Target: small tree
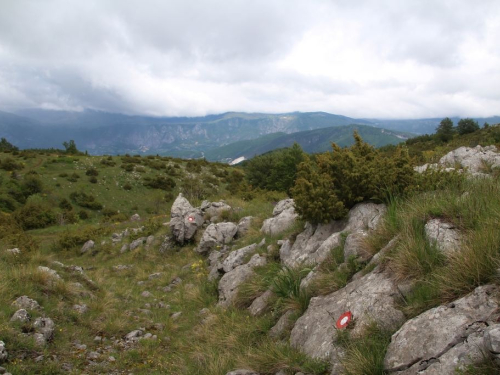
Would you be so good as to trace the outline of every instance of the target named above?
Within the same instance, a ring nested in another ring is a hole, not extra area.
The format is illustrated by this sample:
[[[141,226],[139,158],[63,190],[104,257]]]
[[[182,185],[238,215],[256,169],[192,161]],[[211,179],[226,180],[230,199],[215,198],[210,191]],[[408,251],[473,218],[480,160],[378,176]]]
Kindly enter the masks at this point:
[[[15,146],[8,142],[6,138],[1,138],[0,141],[0,151],[5,152],[17,151],[18,149],[19,148]]]
[[[464,118],[466,119],[462,119],[458,122],[457,129],[458,133],[461,135],[475,132],[475,131],[479,130],[479,126],[478,123],[471,118]]]
[[[65,152],[68,154],[78,154],[79,152],[76,146],[76,144],[74,140],[70,140],[69,142],[63,142],[63,146],[65,147]]]
[[[446,142],[450,141],[453,137],[454,132],[453,125],[453,121],[447,117],[441,121],[439,126],[436,129],[436,133],[438,137],[438,138],[444,142]]]

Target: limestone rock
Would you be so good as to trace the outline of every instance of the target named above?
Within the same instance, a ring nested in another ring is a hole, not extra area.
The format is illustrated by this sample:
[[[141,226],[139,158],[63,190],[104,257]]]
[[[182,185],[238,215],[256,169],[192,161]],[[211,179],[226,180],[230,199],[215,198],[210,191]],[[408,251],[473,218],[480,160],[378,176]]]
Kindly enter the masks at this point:
[[[274,338],[279,338],[284,335],[284,333],[292,327],[292,317],[294,313],[293,310],[288,310],[281,316],[276,324],[271,328],[268,335]]]
[[[367,260],[370,255],[363,251],[363,240],[367,237],[368,233],[363,230],[358,230],[348,235],[345,241],[344,248],[344,260],[347,261],[350,257],[359,258],[363,260]]]
[[[237,294],[237,290],[240,285],[254,274],[253,267],[265,265],[267,260],[256,253],[247,264],[239,266],[224,275],[219,282],[218,291],[219,289],[219,299],[218,306],[228,307],[232,304]]]
[[[331,249],[341,244],[341,233],[346,232],[362,233],[360,231],[368,232],[375,229],[381,218],[386,211],[386,206],[382,204],[368,203],[360,203],[351,209],[346,219],[342,220],[332,221],[327,224],[322,224],[314,225],[306,223],[304,231],[298,235],[294,243],[290,248],[284,244],[280,250],[280,257],[282,262],[289,267],[295,267],[300,264],[306,264],[313,265],[318,264],[325,260]],[[354,240],[355,238],[359,239],[359,234],[352,238],[353,242],[348,250],[350,252],[357,253],[359,244],[355,245]]]
[[[87,304],[74,304],[72,308],[74,310],[80,314],[85,314],[89,309]]]
[[[12,255],[17,255],[21,254],[21,250],[18,248],[14,248],[10,249],[7,249],[6,252]]]
[[[45,273],[50,277],[54,279],[60,280],[61,278],[58,273],[54,270],[44,266],[38,266],[38,271]]]
[[[55,328],[55,325],[51,318],[42,318],[40,317],[35,320],[33,324],[33,328],[34,328],[36,333],[41,334],[45,340],[45,341],[49,341],[53,336]]]
[[[137,239],[130,243],[129,247],[130,251],[134,250],[140,246],[145,242],[146,238],[145,237],[141,237]]]
[[[29,313],[28,313],[26,309],[18,309],[13,315],[10,320],[11,322],[15,322],[18,321],[24,323],[29,321],[30,319]]]
[[[143,337],[143,330],[135,330],[133,331],[132,331],[125,336],[125,340],[128,341],[137,341],[142,335]]]
[[[17,298],[12,304],[14,306],[21,309],[33,310],[37,310],[41,308],[37,301],[34,300],[24,295]]]
[[[258,244],[252,244],[247,246],[229,253],[228,257],[222,262],[224,272],[229,272],[236,267],[243,264],[244,261],[247,256],[256,250]]]
[[[470,335],[475,333],[480,334],[486,329],[486,322],[498,318],[498,306],[497,299],[500,288],[493,285],[477,287],[472,293],[450,304],[431,309],[408,321],[393,335],[384,361],[386,370],[391,371],[406,371],[407,374],[425,370],[439,360],[441,368],[451,360],[455,367],[459,360],[454,355],[458,352],[457,344],[469,344],[468,337],[472,343],[476,340]],[[449,352],[451,348],[455,348],[453,352]]]
[[[214,249],[218,246],[226,245],[232,241],[237,231],[237,227],[234,223],[228,222],[224,222],[217,224],[210,224],[206,229],[203,235],[199,245],[196,249],[197,252],[202,253],[207,253]]]
[[[466,168],[470,173],[481,172],[483,168],[483,163],[485,163],[495,167],[500,165],[500,155],[496,152],[497,150],[495,146],[487,146],[485,147],[477,146],[473,148],[465,147],[461,147],[448,153],[439,160],[439,165],[446,166],[454,166],[458,164],[463,168]]]
[[[225,374],[228,375],[258,375],[260,374],[252,370],[244,369],[236,369],[238,370],[231,371]]]
[[[430,242],[434,242],[438,248],[444,253],[448,255],[452,254],[459,249],[461,239],[461,235],[459,231],[453,224],[445,222],[439,219],[432,219],[426,223],[425,227],[425,231],[426,235]]]
[[[83,254],[94,248],[95,244],[93,240],[88,240],[82,247],[80,251],[81,254]]]
[[[295,221],[298,216],[295,212],[295,208],[293,199],[286,199],[279,202],[276,206],[273,211],[273,217],[268,219],[264,220],[261,230],[264,233],[270,235],[275,235],[280,233],[284,231],[290,227]]]
[[[6,361],[8,357],[8,353],[6,349],[5,344],[3,341],[0,341],[0,363],[2,363]]]
[[[269,303],[273,296],[273,292],[270,290],[268,290],[265,292],[260,296],[254,300],[248,309],[251,315],[255,316],[259,316],[265,313],[269,307]]]
[[[159,247],[158,251],[162,254],[164,254],[168,252],[174,248],[174,242],[173,240],[169,235],[165,236],[162,242]]]
[[[181,244],[192,239],[198,229],[198,228],[202,226],[204,221],[201,210],[193,208],[187,199],[182,196],[180,193],[174,202],[171,211],[171,217],[170,226],[174,239]]]
[[[403,313],[395,308],[395,301],[399,293],[393,282],[376,268],[375,270],[363,277],[350,283],[344,288],[325,296],[312,298],[306,312],[297,321],[291,333],[290,341],[293,346],[313,357],[324,359],[329,359],[332,363],[338,363],[338,358],[343,354],[343,349],[335,344],[337,333],[335,325],[337,319],[346,311],[350,311],[356,323],[351,332],[352,337],[362,334],[365,327],[374,322],[388,329],[396,329],[405,319]]]
[[[496,324],[496,325],[491,326],[486,329],[484,335],[484,347],[492,354],[496,355],[500,354],[500,324]]]
[[[211,217],[218,216],[219,216],[225,211],[229,211],[233,208],[223,201],[217,202],[211,202],[204,200],[206,201],[203,201],[200,208],[203,213]]]
[[[241,218],[240,221],[239,220],[238,225],[237,237],[241,237],[245,235],[247,233],[251,226],[251,224],[253,217],[251,216],[248,216]]]
[[[136,213],[130,217],[130,221],[140,221],[141,219],[140,215]]]
[[[377,204],[369,202],[365,202],[355,205],[349,212],[347,218],[347,224],[345,228],[346,231],[353,232],[361,229],[370,230],[375,230],[380,220],[386,212],[388,210],[384,204]]]
[[[290,243],[286,241],[282,246],[280,250],[280,258],[283,264],[290,267],[295,267],[303,263],[308,264],[313,264],[318,263],[325,259],[332,248],[340,244],[340,232],[345,228],[345,222],[341,221],[333,221],[327,224],[322,224],[314,225],[306,223],[304,231],[297,236],[294,244],[290,247]]]

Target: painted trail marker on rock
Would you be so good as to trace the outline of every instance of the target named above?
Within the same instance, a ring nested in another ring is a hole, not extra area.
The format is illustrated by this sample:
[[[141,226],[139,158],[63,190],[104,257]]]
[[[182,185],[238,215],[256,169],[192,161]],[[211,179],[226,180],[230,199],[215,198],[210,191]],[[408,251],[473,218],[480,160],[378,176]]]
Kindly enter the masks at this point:
[[[339,329],[343,329],[344,328],[348,325],[352,318],[352,314],[350,311],[346,311],[348,312],[343,313],[338,319],[336,323],[336,327]]]

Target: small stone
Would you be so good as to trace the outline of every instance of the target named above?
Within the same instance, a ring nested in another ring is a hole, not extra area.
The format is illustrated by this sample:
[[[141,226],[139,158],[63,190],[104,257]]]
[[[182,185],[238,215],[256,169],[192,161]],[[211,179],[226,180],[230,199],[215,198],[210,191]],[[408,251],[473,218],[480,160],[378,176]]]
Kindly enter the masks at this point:
[[[95,244],[93,240],[88,240],[82,247],[80,251],[81,254],[83,254],[94,248]]]
[[[6,349],[5,344],[3,341],[0,341],[0,363],[2,363],[6,361],[8,357],[8,353]]]
[[[44,356],[42,355],[39,356],[34,359],[34,360],[36,363],[40,362],[44,360]]]
[[[140,215],[136,213],[137,214],[135,214],[130,217],[130,221],[140,221],[141,219]]]
[[[7,253],[9,253],[13,255],[19,255],[21,254],[21,250],[18,248],[13,248],[11,249],[6,249]]]
[[[47,267],[43,266],[40,266],[39,265],[38,270],[43,273],[47,273],[51,277],[55,279],[61,279],[61,278],[56,271]]]
[[[149,281],[150,280],[154,279],[159,278],[161,277],[161,273],[159,271],[158,273],[154,273],[148,276]]]
[[[100,355],[98,352],[92,351],[93,352],[89,352],[86,357],[87,357],[88,360],[95,360],[99,359]]]
[[[153,294],[148,291],[143,291],[141,294],[142,297],[148,298],[153,296]]]
[[[132,341],[132,340],[142,336],[143,335],[143,331],[141,330],[135,330],[133,331],[132,331],[125,336],[125,339],[128,341]]]
[[[176,320],[181,316],[182,312],[175,312],[177,313],[173,313],[171,316],[172,320]]]
[[[86,304],[80,304],[82,305],[76,304],[74,306],[73,304],[73,309],[79,313],[79,314],[83,314],[87,312],[89,308],[88,307]]]
[[[129,244],[125,244],[121,247],[120,252],[120,253],[124,253],[128,251],[129,249]]]
[[[108,359],[109,362],[115,362],[116,361],[115,357],[111,356],[109,356]]]
[[[18,309],[13,315],[10,320],[12,322],[18,321],[24,323],[29,321],[30,319],[30,317],[28,313],[25,309]]]
[[[103,338],[100,336],[95,336],[94,338],[94,342],[98,342],[99,343],[103,341]]]
[[[52,337],[55,329],[55,325],[52,319],[48,318],[38,318],[34,321],[33,326],[36,332],[42,334],[46,341],[50,340]]]

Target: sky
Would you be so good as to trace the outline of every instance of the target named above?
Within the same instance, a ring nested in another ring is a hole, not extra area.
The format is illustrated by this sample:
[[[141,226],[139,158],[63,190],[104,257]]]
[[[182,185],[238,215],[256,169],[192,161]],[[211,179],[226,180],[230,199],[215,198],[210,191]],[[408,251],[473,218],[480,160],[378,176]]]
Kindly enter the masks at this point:
[[[0,109],[6,111],[33,108],[68,110],[90,109],[121,113],[160,116],[200,116],[231,111],[278,113],[297,111],[321,111],[359,118],[412,118],[456,116],[486,117],[500,114],[500,1],[494,0],[224,0],[0,0]]]

